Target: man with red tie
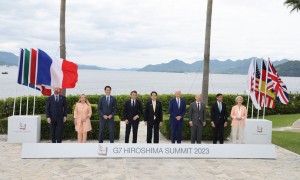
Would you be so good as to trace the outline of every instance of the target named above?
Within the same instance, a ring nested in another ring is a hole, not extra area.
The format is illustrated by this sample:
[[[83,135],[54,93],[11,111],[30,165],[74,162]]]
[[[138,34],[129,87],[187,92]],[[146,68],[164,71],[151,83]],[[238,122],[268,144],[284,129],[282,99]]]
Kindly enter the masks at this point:
[[[181,91],[177,90],[175,93],[175,98],[171,99],[169,105],[170,120],[171,130],[171,141],[174,145],[175,141],[176,140],[177,140],[177,144],[180,144],[182,139],[182,126],[184,118],[184,116],[186,112],[186,104],[185,100],[181,98]]]

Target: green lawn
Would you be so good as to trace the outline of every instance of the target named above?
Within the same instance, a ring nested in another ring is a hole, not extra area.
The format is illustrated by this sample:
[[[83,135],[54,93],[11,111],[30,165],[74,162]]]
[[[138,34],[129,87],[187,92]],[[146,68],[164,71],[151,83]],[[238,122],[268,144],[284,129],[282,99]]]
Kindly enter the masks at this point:
[[[282,147],[298,154],[300,154],[300,133],[298,132],[289,132],[273,131],[272,134],[272,143]]]
[[[283,131],[285,132],[279,131],[273,131],[272,134],[272,143],[289,150],[298,154],[300,154],[300,132],[291,132]],[[266,116],[265,119],[271,120],[273,123],[273,128],[283,127],[292,126],[293,122],[294,122],[299,119],[300,119],[300,114],[288,114],[284,115],[274,115]]]
[[[299,119],[300,119],[300,114],[288,114],[284,115],[275,115],[265,116],[265,119],[270,120],[273,122],[273,128],[282,127],[292,126],[293,122],[294,122]]]

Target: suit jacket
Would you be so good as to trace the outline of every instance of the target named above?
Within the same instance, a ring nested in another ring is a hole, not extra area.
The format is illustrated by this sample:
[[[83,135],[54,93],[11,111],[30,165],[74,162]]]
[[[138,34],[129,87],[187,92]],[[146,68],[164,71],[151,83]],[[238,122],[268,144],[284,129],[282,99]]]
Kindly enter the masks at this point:
[[[61,120],[63,120],[64,117],[67,117],[67,110],[66,97],[62,95],[59,95],[59,101],[57,102],[56,103],[55,98],[53,94],[52,96],[51,96],[47,98],[46,107],[46,116],[47,118],[51,118],[52,121]]]
[[[181,116],[181,118],[180,122],[183,122],[183,119],[186,112],[186,104],[185,99],[184,101],[181,97],[180,100],[180,106],[179,108],[176,100],[176,98],[172,98],[174,99],[171,99],[169,105],[170,121],[171,124],[177,121],[176,116]]]
[[[238,123],[239,121],[235,119],[238,117],[238,113],[239,109],[238,105],[236,105],[232,107],[231,114],[232,121],[231,126],[238,126]],[[247,117],[247,111],[246,107],[242,105],[240,108],[241,108],[241,116],[242,120],[240,120],[241,126],[243,126],[244,128],[245,124],[245,120]]]
[[[117,107],[117,102],[115,98],[116,97],[110,96],[110,98],[109,105],[106,100],[106,96],[105,95],[103,96],[99,99],[98,106],[98,112],[100,116],[100,119],[104,119],[103,116],[105,115],[109,116],[107,115],[111,115],[113,116],[112,118],[113,120],[116,113]]]
[[[135,99],[135,105],[133,108],[131,104],[131,99],[127,101],[126,100],[124,107],[124,118],[131,122],[133,121],[133,117],[137,115],[140,117],[136,120],[140,120],[141,117],[143,112],[142,105],[141,101],[137,99],[136,101]]]
[[[155,122],[157,123],[162,122],[163,115],[162,110],[162,106],[161,102],[156,100],[156,109],[154,113],[153,107],[152,100],[151,100],[147,102],[145,108],[145,112],[144,121],[151,123]],[[155,119],[154,120],[154,115],[157,118]]]
[[[222,109],[220,113],[219,109],[218,104],[217,102],[214,102],[211,107],[211,121],[215,123],[213,124],[224,124],[224,122],[227,122],[228,115],[227,111],[226,104],[222,102]]]
[[[195,124],[199,125],[204,122],[205,122],[206,110],[205,103],[204,105],[201,101],[200,104],[200,111],[198,111],[197,105],[195,100],[193,103],[191,103],[189,111],[189,121],[192,121],[194,125]]]

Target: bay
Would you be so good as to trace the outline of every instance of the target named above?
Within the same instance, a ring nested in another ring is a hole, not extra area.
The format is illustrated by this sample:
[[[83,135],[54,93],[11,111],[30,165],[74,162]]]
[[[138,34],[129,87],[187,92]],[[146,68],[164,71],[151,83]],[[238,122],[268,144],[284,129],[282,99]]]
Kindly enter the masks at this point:
[[[173,94],[176,90],[180,90],[185,94],[190,94],[201,93],[202,85],[202,73],[175,73],[153,72],[123,71],[103,70],[78,70],[79,76],[77,86],[73,89],[67,89],[67,94],[103,94],[105,85],[110,85],[112,88],[112,94],[116,95],[123,94],[130,94],[131,90],[135,90],[140,94],[148,94],[152,91],[156,91],[160,94]],[[246,94],[247,75],[227,74],[210,74],[209,87],[209,93],[212,94],[218,93],[229,94]],[[17,67],[8,67],[0,66],[0,72],[7,71],[9,74],[0,74],[0,81],[1,85],[0,92],[0,99],[4,99],[8,97],[12,97],[24,95],[41,95],[40,92],[17,84],[17,77],[18,71]],[[300,77],[282,77],[283,82],[286,84],[289,92],[298,93],[300,85]]]

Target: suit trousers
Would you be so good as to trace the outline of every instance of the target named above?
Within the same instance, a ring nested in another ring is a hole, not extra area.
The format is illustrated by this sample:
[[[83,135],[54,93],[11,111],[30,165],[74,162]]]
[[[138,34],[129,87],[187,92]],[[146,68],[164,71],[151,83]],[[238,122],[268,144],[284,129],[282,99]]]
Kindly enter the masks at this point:
[[[130,123],[130,120],[128,124],[126,124],[125,137],[125,143],[129,143],[129,138],[131,130],[131,126],[133,130],[133,138],[132,143],[137,143],[137,136],[138,132],[139,120],[132,120]]]
[[[238,125],[239,126],[232,126],[231,130],[232,128],[231,134],[232,142],[235,144],[241,144],[243,143],[244,127],[242,126],[241,125],[239,120]]]
[[[155,122],[147,122],[147,143],[152,143],[152,131],[154,128],[154,143],[159,143],[159,123]]]
[[[213,129],[212,127],[213,135],[213,144],[217,144],[218,139],[221,145],[222,144],[224,143],[224,123],[219,123],[214,125],[216,126]]]
[[[103,143],[104,137],[104,130],[107,123],[108,125],[109,131],[109,135],[110,143],[114,143],[114,120],[112,119],[100,119],[99,137],[99,143]]]
[[[195,140],[197,143],[197,144],[201,144],[202,136],[202,134],[203,126],[199,124],[193,123],[193,126],[191,128],[191,143],[194,144],[195,144]]]
[[[50,128],[51,133],[51,137],[52,143],[62,143],[62,139],[63,125],[63,120],[61,119],[62,120],[57,120],[51,119]]]
[[[176,139],[177,141],[177,143],[180,144],[182,139],[182,127],[183,121],[176,121],[178,120],[174,121],[171,124],[171,141],[174,145],[175,141]]]

